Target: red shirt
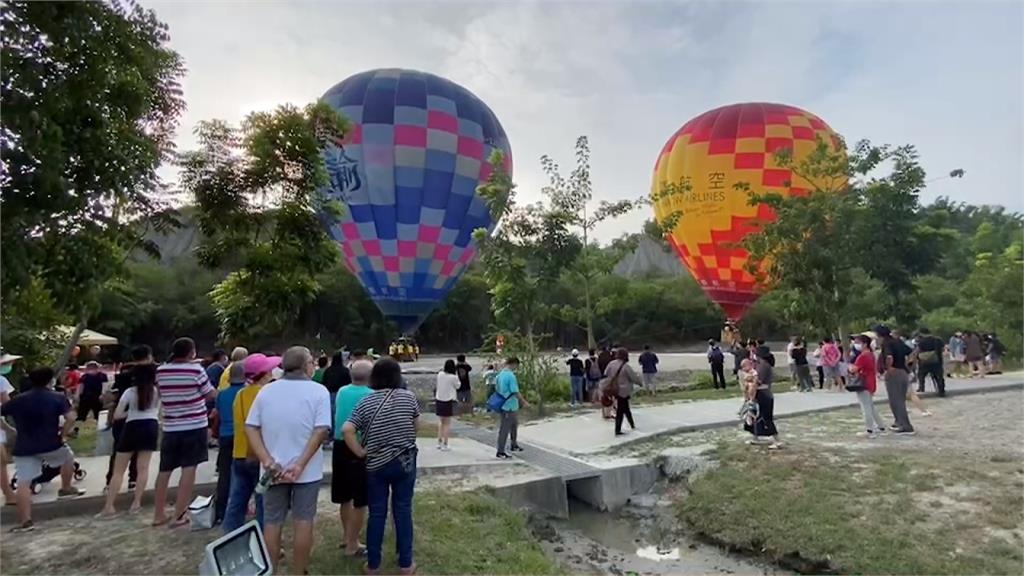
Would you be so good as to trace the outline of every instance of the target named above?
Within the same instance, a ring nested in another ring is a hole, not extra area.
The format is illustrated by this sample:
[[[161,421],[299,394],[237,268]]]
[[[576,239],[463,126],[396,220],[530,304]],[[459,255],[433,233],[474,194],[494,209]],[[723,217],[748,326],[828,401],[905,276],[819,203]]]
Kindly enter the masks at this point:
[[[858,374],[862,379],[865,388],[869,393],[874,394],[876,390],[876,361],[873,354],[870,350],[863,350],[856,358],[854,364],[858,369]]]
[[[65,373],[64,384],[65,390],[72,393],[76,392],[80,382],[81,374],[78,370],[70,370]]]

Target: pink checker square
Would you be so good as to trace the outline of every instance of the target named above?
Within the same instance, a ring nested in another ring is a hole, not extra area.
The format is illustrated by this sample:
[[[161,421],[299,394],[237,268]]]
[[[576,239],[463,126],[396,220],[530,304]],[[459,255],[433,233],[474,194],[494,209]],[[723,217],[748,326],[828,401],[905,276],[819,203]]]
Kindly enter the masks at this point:
[[[427,127],[458,134],[458,119],[453,115],[443,112],[435,110],[428,111],[428,120]]]
[[[441,227],[437,226],[420,226],[419,231],[418,239],[420,242],[431,243],[436,243],[439,238]]]
[[[482,142],[474,138],[463,136],[458,137],[458,146],[457,150],[459,155],[470,157],[476,159],[482,159],[484,150]]]
[[[396,125],[394,129],[394,140],[396,145],[401,145],[422,148],[426,148],[427,138],[426,128],[421,126],[403,125]]]
[[[381,248],[379,240],[365,240],[364,243],[364,250],[367,256],[382,256]]]
[[[462,252],[462,254],[458,260],[458,262],[462,263],[466,263],[470,262],[475,255],[475,250],[468,248]]]
[[[448,260],[452,247],[451,245],[441,244],[437,244],[434,248],[434,254],[433,258],[436,260],[441,260],[445,262],[445,263],[449,263]]]
[[[359,233],[357,225],[353,222],[347,222],[340,225],[341,229],[343,235],[346,240],[353,240],[359,238]]]
[[[445,261],[441,268],[440,275],[443,276],[451,276],[456,264],[455,262]]]
[[[385,271],[388,272],[399,272],[399,258],[396,256],[383,256],[382,259]]]
[[[398,257],[416,258],[417,250],[417,241],[398,240]]]
[[[351,258],[355,255],[349,242],[342,242],[341,246],[346,257]]]

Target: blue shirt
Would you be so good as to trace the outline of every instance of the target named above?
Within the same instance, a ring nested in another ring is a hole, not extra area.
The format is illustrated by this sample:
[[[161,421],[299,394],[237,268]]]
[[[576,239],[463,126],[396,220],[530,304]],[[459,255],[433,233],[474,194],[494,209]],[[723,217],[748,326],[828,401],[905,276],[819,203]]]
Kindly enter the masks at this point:
[[[339,440],[343,439],[342,430],[342,426],[350,417],[355,408],[363,398],[371,394],[373,391],[369,386],[349,384],[339,389],[336,395],[334,422],[334,437]]]
[[[216,406],[219,416],[219,437],[234,437],[233,406],[237,394],[244,388],[244,383],[232,383],[229,387],[224,389],[219,392],[216,398]]]
[[[47,453],[60,448],[63,444],[60,432],[59,418],[71,410],[71,406],[67,398],[63,394],[46,389],[30,389],[2,405],[0,412],[4,416],[9,416],[13,419],[17,434],[12,452],[13,456],[28,456]]]
[[[653,352],[645,351],[639,355],[638,361],[641,365],[643,374],[653,374],[657,372],[658,357]]]
[[[496,392],[502,396],[508,398],[502,407],[502,411],[507,412],[515,412],[519,410],[519,401],[516,395],[519,391],[517,379],[514,373],[510,370],[506,368],[498,373],[496,380]]]

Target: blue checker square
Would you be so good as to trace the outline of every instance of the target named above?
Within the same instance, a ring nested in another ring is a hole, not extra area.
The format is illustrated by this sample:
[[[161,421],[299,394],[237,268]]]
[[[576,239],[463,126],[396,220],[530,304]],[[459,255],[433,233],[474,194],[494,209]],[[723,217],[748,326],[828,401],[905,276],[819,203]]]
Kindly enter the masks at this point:
[[[403,223],[400,218],[397,226],[398,236],[398,240],[407,241],[416,241],[418,237],[418,233],[419,227],[418,223]]]
[[[452,173],[455,169],[456,159],[456,153],[438,150],[428,149],[426,153],[426,168],[431,171],[437,171],[445,173],[448,179],[448,184],[450,188]],[[431,186],[428,182],[431,174],[427,174],[425,182],[425,186]],[[449,187],[445,187],[446,192]]]
[[[455,154],[458,150],[458,135],[447,131],[427,128],[427,147],[428,151],[443,151]]]
[[[470,197],[475,195],[478,184],[478,180],[476,178],[472,178],[458,174],[454,174],[451,189],[452,194],[456,196],[461,196]]]
[[[397,236],[397,224],[395,220],[395,206],[374,206],[374,218],[377,238],[382,240],[387,239],[395,239]]]
[[[459,135],[473,138],[477,140],[483,140],[483,128],[475,119],[471,119],[460,117],[458,121]]]
[[[456,166],[455,168],[456,178],[467,178],[472,180],[475,189],[480,173],[481,161],[475,158],[462,155],[458,155],[456,159]]]
[[[421,186],[423,182],[422,170],[426,164],[426,148],[418,147],[396,145],[394,151],[394,157],[396,184],[402,185]]]
[[[395,103],[396,107],[407,107],[426,108],[426,82],[425,78],[413,75],[404,75],[399,78],[396,91]]]
[[[397,239],[380,239],[381,252],[383,256],[397,256]]]
[[[420,211],[420,224],[427,226],[441,226],[444,220],[445,214],[444,208],[434,208],[422,207]]]
[[[426,276],[429,272],[432,260],[427,259],[417,258],[414,267],[415,273],[419,276]]]
[[[456,230],[460,229],[463,225],[463,220],[469,205],[470,197],[456,194],[450,195],[443,223],[444,228]]]
[[[350,204],[346,207],[348,212],[356,223],[372,222],[373,218],[373,212],[372,207],[368,204]]]
[[[450,100],[454,100],[455,88],[453,83],[449,82],[442,78],[432,75],[426,75],[426,86],[428,97],[432,95],[437,96],[441,96]]]
[[[458,230],[445,227],[441,231],[439,237],[439,244],[453,245],[458,235]]]
[[[455,103],[450,99],[442,96],[427,94],[427,106],[428,110],[445,112],[455,116],[457,115],[457,111]]]
[[[446,207],[450,189],[452,184],[453,174],[450,172],[435,170],[428,168],[423,172],[425,173],[423,191],[423,206],[429,208],[438,208],[442,209]]]
[[[376,147],[387,148],[389,153],[394,143],[394,127],[391,123],[381,124],[369,123],[369,121],[362,125],[362,145],[367,148]]]
[[[399,239],[415,239],[415,231],[412,238],[403,238],[401,235],[401,228],[419,223],[421,209],[419,199],[420,195],[418,191],[410,191],[402,197],[400,189],[399,192],[400,196],[397,202],[396,209],[396,217],[399,229]]]
[[[394,116],[396,125],[408,125],[425,127],[427,125],[428,115],[427,110],[422,107],[400,106],[396,106]]]
[[[358,222],[357,226],[360,237],[365,240],[371,240],[377,238],[377,233],[375,224],[372,219],[367,222]]]

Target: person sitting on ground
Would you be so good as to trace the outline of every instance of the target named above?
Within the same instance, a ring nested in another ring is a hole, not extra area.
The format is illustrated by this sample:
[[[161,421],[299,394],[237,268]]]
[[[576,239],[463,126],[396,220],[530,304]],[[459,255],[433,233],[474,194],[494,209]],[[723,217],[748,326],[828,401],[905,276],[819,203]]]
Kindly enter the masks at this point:
[[[126,469],[133,458],[137,459],[137,482],[134,486],[134,498],[128,513],[135,514],[141,511],[142,501],[148,478],[148,470],[152,454],[157,448],[159,429],[158,417],[160,408],[160,403],[155,386],[156,368],[153,364],[137,364],[131,372],[134,383],[120,397],[113,416],[115,422],[123,422],[123,428],[114,450],[116,455],[114,469],[107,491],[105,507],[97,517],[101,519],[110,519],[116,517],[115,501],[123,481]]]
[[[194,361],[196,355],[195,342],[190,338],[185,337],[174,340],[170,362],[157,367],[156,382],[163,408],[162,435],[160,449],[159,469],[154,492],[154,527],[169,524],[172,528],[188,524],[187,511],[192,498],[197,466],[208,459],[207,430],[209,423],[205,401],[215,399],[217,391],[208,380],[205,370]],[[165,507],[172,471],[181,468],[173,516],[167,517]]]
[[[344,555],[352,557],[365,553],[365,547],[358,540],[363,529],[368,502],[367,485],[367,475],[365,461],[354,454],[345,443],[342,430],[344,425],[361,400],[373,392],[369,385],[373,363],[365,359],[354,363],[351,369],[352,383],[342,387],[336,394],[334,420],[334,443],[332,453],[331,501],[339,505],[343,534]],[[451,394],[454,400],[454,391],[457,387],[457,379]]]
[[[74,453],[64,441],[74,425],[76,415],[65,395],[51,390],[54,374],[52,369],[43,367],[31,371],[28,376],[32,388],[0,406],[0,416],[13,418],[16,434],[14,446],[12,451],[16,475],[19,480],[16,495],[18,524],[11,532],[26,532],[34,530],[32,518],[32,480],[41,474],[44,465],[61,468],[61,487],[58,492],[58,498],[81,496],[84,492],[72,486],[74,467]],[[64,420],[63,428],[60,423],[61,416]]]
[[[293,555],[289,568],[293,574],[305,574],[313,544],[313,532],[319,491],[324,469],[323,443],[329,438],[331,426],[330,399],[327,391],[321,384],[310,380],[316,368],[311,351],[301,345],[287,349],[281,360],[282,378],[265,386],[257,396],[245,421],[248,443],[264,469],[274,475],[273,483],[264,495],[264,522],[268,551],[272,559],[279,559],[283,526],[290,510],[293,523]]]
[[[398,563],[401,574],[415,574],[416,567],[413,556],[414,533],[412,507],[417,469],[416,431],[419,423],[419,405],[414,393],[402,388],[402,368],[393,358],[385,357],[375,362],[369,378],[374,391],[359,402],[342,428],[344,440],[349,450],[356,456],[365,460],[367,473],[369,516],[366,541],[367,555],[366,574],[376,574],[381,566],[384,534],[388,511],[389,497],[392,502]]]

